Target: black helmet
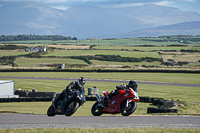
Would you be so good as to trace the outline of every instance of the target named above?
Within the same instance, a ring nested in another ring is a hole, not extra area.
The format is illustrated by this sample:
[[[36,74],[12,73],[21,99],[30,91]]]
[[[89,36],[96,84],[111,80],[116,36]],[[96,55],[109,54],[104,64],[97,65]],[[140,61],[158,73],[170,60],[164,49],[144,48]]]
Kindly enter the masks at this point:
[[[128,86],[132,88],[132,89],[136,89],[138,86],[139,85],[135,82],[136,81],[130,80],[128,84]]]
[[[83,87],[86,81],[85,80],[83,77],[79,77],[77,80],[78,85],[79,87]]]

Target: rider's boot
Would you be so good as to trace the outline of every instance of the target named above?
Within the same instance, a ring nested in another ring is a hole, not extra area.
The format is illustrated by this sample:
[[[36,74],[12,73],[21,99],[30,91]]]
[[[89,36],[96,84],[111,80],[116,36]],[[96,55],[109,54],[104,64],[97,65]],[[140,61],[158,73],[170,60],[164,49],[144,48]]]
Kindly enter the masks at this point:
[[[104,99],[104,106],[107,107],[108,107],[108,101],[109,97],[107,95]]]
[[[55,109],[58,107],[60,99],[62,98],[60,94],[55,98],[54,102],[53,100],[53,105]]]
[[[58,99],[55,99],[52,103],[54,108],[56,109],[58,106]]]

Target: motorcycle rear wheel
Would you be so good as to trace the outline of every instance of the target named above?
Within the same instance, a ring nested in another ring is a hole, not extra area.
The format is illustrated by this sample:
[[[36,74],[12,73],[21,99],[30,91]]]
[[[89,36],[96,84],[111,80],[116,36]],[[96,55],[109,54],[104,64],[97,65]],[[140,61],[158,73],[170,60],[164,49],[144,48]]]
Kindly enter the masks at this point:
[[[130,115],[135,111],[137,107],[137,104],[134,100],[132,103],[131,101],[128,105],[128,107],[126,107],[126,102],[124,102],[122,103],[120,108],[121,110],[121,115],[125,116],[129,116]]]
[[[65,106],[65,108],[64,112],[65,116],[70,116],[74,114],[78,108],[79,106],[79,102],[77,101],[72,100],[68,102]]]
[[[47,116],[55,116],[55,110],[52,104],[48,109],[47,112]]]
[[[103,114],[102,109],[103,111],[103,107],[99,106],[98,107],[98,102],[97,102],[92,106],[91,110],[91,113],[95,116],[101,116]]]

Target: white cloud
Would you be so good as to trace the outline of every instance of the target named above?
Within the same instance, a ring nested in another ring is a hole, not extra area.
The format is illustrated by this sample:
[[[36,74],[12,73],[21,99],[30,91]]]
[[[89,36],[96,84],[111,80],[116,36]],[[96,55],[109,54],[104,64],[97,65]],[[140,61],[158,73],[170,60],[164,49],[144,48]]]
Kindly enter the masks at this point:
[[[65,6],[50,6],[53,8],[62,10],[66,10],[70,8],[71,7]]]
[[[145,4],[146,3],[125,3],[121,4],[116,4],[104,5],[101,7],[108,7],[117,8],[130,7],[141,6]]]
[[[164,0],[166,1],[162,1],[158,2],[152,4],[154,4],[162,6],[169,6],[173,3],[169,1]]]

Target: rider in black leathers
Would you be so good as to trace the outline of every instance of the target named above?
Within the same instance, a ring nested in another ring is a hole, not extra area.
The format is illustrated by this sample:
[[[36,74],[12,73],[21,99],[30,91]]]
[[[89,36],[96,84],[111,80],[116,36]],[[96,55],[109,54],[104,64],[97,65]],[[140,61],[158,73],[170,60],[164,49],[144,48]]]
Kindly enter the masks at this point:
[[[118,85],[115,87],[118,89],[114,90],[113,90],[105,97],[104,102],[105,107],[108,107],[108,100],[112,98],[113,96],[117,95],[120,90],[124,90],[124,91],[128,89],[130,88],[128,87],[132,88],[135,92],[139,92],[137,90],[138,85],[137,82],[136,82],[132,80],[130,80],[127,86],[126,84]]]
[[[64,100],[67,94],[68,95],[72,95],[75,90],[85,90],[84,85],[86,81],[85,80],[83,77],[80,77],[76,80],[78,81],[74,81],[69,84],[66,88],[66,89],[63,90],[62,93],[58,94],[58,95],[55,99],[53,103],[55,108],[57,108],[58,105],[60,100]]]

